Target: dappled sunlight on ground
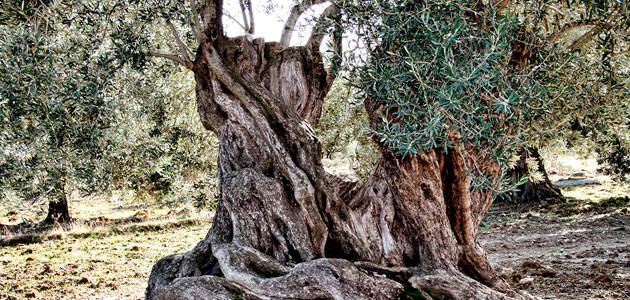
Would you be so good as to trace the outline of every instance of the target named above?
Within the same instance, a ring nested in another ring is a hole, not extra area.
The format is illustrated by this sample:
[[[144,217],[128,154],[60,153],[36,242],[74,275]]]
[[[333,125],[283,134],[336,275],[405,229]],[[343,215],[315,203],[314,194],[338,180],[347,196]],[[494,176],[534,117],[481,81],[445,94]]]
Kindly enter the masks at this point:
[[[174,208],[155,206],[139,205],[131,201],[112,201],[105,197],[83,198],[72,197],[70,207],[74,222],[64,225],[43,226],[35,223],[26,223],[19,226],[3,226],[0,231],[0,299],[143,299],[150,270],[157,260],[168,255],[187,251],[194,247],[207,233],[213,213],[205,210],[199,211],[184,205]],[[0,211],[3,222],[9,220],[11,213]],[[33,209],[27,220],[38,219],[37,210]]]
[[[613,188],[608,184],[592,185],[564,190],[563,195],[579,195],[584,197],[569,198],[567,202],[536,205],[518,205],[511,203],[501,203],[495,205],[484,222],[480,236],[480,241],[488,253],[491,261],[501,270],[502,276],[512,284],[544,299],[630,299],[630,217],[630,197],[627,189]],[[586,196],[596,194],[597,198]]]

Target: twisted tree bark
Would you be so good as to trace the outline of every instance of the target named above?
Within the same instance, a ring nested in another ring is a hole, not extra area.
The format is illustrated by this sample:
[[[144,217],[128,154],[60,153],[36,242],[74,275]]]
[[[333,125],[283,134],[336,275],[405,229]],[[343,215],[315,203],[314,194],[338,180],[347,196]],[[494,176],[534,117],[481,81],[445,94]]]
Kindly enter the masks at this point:
[[[280,43],[265,43],[261,38],[251,41],[244,37],[226,38],[220,28],[221,1],[208,1],[201,14],[206,29],[194,63],[198,107],[203,125],[220,137],[219,170],[221,197],[212,227],[206,238],[188,253],[163,258],[152,268],[146,299],[405,299],[406,292],[416,290],[426,297],[448,297],[455,299],[504,299],[529,297],[513,290],[493,271],[476,239],[479,223],[489,208],[492,198],[489,194],[472,192],[462,159],[455,153],[445,154],[437,150],[401,159],[383,147],[381,160],[366,183],[360,187],[326,172],[321,164],[322,152],[320,144],[312,129],[318,123],[324,99],[335,77],[324,69],[318,43],[310,43],[306,46],[285,48]],[[376,127],[380,105],[367,100],[366,107]]]

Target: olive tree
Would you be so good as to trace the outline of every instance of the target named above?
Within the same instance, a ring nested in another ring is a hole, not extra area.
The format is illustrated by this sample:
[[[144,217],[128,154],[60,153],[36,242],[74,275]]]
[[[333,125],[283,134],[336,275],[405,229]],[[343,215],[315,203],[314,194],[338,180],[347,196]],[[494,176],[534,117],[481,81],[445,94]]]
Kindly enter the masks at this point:
[[[514,193],[518,201],[539,201],[550,198],[562,198],[560,191],[552,185],[546,173],[539,149],[561,141],[570,146],[588,144],[590,148],[605,157],[626,147],[622,142],[627,131],[627,98],[629,87],[627,72],[624,67],[630,45],[628,41],[630,9],[627,3],[620,1],[532,1],[516,2],[508,1],[503,9],[510,12],[522,20],[519,30],[519,36],[511,62],[522,73],[541,63],[553,65],[540,79],[549,90],[547,105],[540,118],[527,124],[526,138],[529,144],[521,150],[519,159],[513,172],[515,177],[526,176],[531,178]],[[528,176],[536,172],[539,176]],[[618,172],[624,169],[616,168]]]
[[[516,292],[494,272],[476,239],[477,227],[487,211],[504,174],[502,166],[512,154],[516,135],[511,132],[519,118],[524,118],[540,92],[527,78],[511,78],[502,67],[509,62],[512,22],[490,7],[478,8],[471,2],[442,4],[437,2],[392,4],[386,1],[374,1],[375,5],[341,5],[347,16],[370,16],[371,23],[364,23],[371,49],[359,86],[365,87],[366,107],[382,156],[363,186],[351,185],[323,170],[321,146],[313,130],[320,118],[323,101],[337,73],[334,62],[326,71],[320,51],[324,25],[342,17],[337,4],[331,4],[305,45],[289,47],[291,32],[298,16],[317,1],[298,2],[291,12],[280,43],[242,37],[227,37],[222,26],[222,1],[191,2],[177,7],[186,11],[185,26],[172,31],[179,54],[149,53],[153,56],[169,58],[189,68],[195,75],[198,107],[203,125],[219,137],[219,169],[221,196],[210,233],[196,248],[184,254],[165,257],[154,266],[147,291],[147,299],[233,298],[237,297],[264,298],[397,299],[411,288],[425,295],[446,295],[456,298],[528,298]],[[332,31],[333,49],[340,51],[338,27]],[[248,16],[249,2],[244,2],[244,13],[251,30],[254,20]],[[465,61],[467,67],[456,71],[456,64]],[[473,76],[469,83],[456,76]],[[189,28],[193,36],[178,33]],[[181,36],[191,36],[193,40],[182,41]],[[400,32],[387,30],[403,26]],[[414,115],[414,108],[425,112]],[[445,86],[444,95],[437,89]]]
[[[44,222],[65,222],[70,220],[65,186],[69,183],[87,192],[104,188],[106,184],[106,173],[103,167],[104,151],[107,146],[103,134],[111,120],[110,102],[104,90],[111,73],[103,70],[111,67],[108,62],[86,50],[89,44],[83,39],[71,36],[59,29],[59,19],[52,17],[50,2],[30,2],[15,1],[3,4],[0,31],[0,132],[0,183],[3,187],[3,191],[12,190],[31,203],[39,199],[48,199],[48,213]]]
[[[510,1],[295,1],[277,43],[255,37],[254,1],[239,1],[245,35],[229,38],[224,27],[224,4],[222,0],[190,1],[126,1],[100,2],[76,1],[76,9],[83,17],[69,21],[85,25],[109,23],[113,57],[138,68],[147,67],[147,58],[170,59],[194,75],[197,107],[202,125],[217,136],[219,143],[218,166],[220,197],[210,232],[192,251],[162,258],[152,269],[146,294],[147,299],[398,299],[408,296],[463,299],[525,299],[531,297],[510,287],[493,269],[477,240],[478,227],[497,193],[509,189],[508,168],[529,130],[525,123],[537,121],[541,111],[550,107],[553,91],[544,80],[554,65],[543,51],[530,51],[530,40],[519,39],[531,11],[519,19],[509,12]],[[314,131],[321,118],[323,103],[341,68],[342,31],[354,31],[363,48],[349,67],[349,81],[361,91],[369,121],[370,131],[379,148],[380,158],[367,179],[360,185],[328,173],[322,165],[322,146]],[[327,5],[304,45],[290,46],[298,18],[314,5]],[[148,29],[159,24],[173,37],[169,44],[146,33]],[[332,60],[326,66],[320,47],[327,32],[331,38]]]

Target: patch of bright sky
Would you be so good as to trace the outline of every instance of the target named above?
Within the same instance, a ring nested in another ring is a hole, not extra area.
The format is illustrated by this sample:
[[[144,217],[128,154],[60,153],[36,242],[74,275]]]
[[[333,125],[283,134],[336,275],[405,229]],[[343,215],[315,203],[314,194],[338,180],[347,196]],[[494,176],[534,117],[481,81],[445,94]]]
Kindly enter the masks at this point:
[[[282,31],[285,22],[290,13],[291,8],[294,6],[296,1],[292,0],[273,1],[271,0],[252,0],[254,8],[254,17],[255,31],[253,38],[263,37],[265,41],[280,41]],[[314,22],[330,3],[321,3],[313,6],[308,10],[302,14],[293,33],[291,41],[291,46],[304,45],[310,36]],[[238,0],[226,0],[224,3],[224,15],[223,20],[225,32],[229,36],[239,36],[244,35],[244,30],[234,19],[238,20],[238,22],[243,23],[242,15]],[[324,41],[323,45],[327,44]]]

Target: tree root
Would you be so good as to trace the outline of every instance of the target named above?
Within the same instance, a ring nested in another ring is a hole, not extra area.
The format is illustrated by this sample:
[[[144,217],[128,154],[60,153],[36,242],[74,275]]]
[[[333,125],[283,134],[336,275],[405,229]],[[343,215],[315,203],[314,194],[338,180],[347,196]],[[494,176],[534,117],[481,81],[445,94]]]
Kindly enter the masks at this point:
[[[150,300],[195,299],[331,299],[337,300],[364,299],[397,299],[404,289],[404,285],[379,274],[362,270],[348,260],[323,258],[313,260],[295,265],[280,262],[254,249],[227,244],[213,247],[223,277],[203,275],[196,262],[189,254],[169,256],[159,261],[152,271],[146,297]]]
[[[255,249],[227,243],[213,247],[215,267],[204,270],[200,267],[194,250],[182,255],[171,255],[159,261],[152,270],[146,295],[147,300],[212,299],[332,299],[336,300],[391,299],[401,299],[404,293],[414,289],[426,299],[500,299],[537,299],[523,292],[510,291],[502,293],[478,282],[456,270],[434,270],[425,273],[416,268],[382,266],[371,262],[353,262],[343,259],[321,258],[297,264],[283,263]]]
[[[476,299],[501,300],[506,299],[520,299],[527,300],[536,298],[524,292],[511,290],[506,293],[499,292],[474,280],[460,272],[455,270],[434,270],[430,273],[412,276],[409,281],[412,287],[425,292],[434,298],[459,300]]]
[[[214,276],[204,275],[206,276],[177,278],[166,288],[155,294],[153,298],[146,297],[149,299],[157,299],[161,300],[172,299],[191,300],[202,299],[225,300],[233,300],[240,296],[241,292],[235,289],[223,278]]]

